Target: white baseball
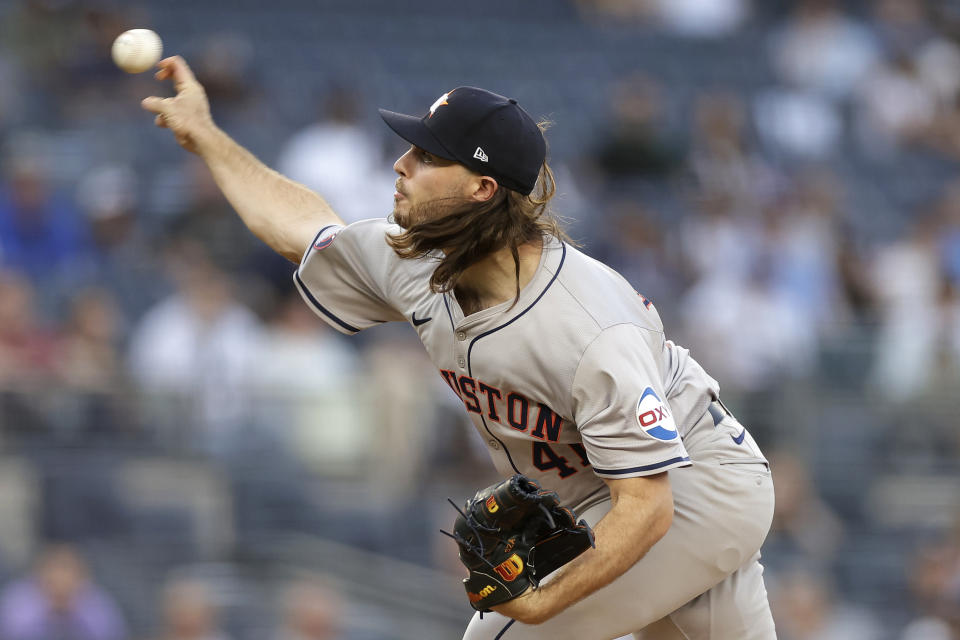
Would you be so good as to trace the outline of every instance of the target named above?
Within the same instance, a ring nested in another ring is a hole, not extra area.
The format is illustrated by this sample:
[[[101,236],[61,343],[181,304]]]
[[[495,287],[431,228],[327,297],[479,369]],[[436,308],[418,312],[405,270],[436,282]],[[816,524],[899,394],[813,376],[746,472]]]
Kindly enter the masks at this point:
[[[154,66],[160,59],[162,54],[162,42],[160,38],[154,31],[147,29],[132,29],[122,33],[117,37],[112,46],[112,57],[117,66],[127,73],[139,73],[147,70]]]

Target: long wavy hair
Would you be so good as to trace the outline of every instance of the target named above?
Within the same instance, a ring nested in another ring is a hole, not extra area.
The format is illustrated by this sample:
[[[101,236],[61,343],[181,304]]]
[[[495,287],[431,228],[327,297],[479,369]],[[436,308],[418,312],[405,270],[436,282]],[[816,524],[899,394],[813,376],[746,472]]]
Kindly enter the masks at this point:
[[[500,186],[488,201],[480,203],[454,198],[437,200],[423,206],[412,218],[426,221],[415,223],[397,235],[388,235],[387,241],[399,257],[406,259],[420,258],[438,250],[437,265],[429,281],[432,292],[441,293],[452,291],[467,268],[493,253],[504,248],[511,250],[515,265],[517,299],[520,292],[519,278],[520,264],[518,247],[526,243],[549,236],[569,241],[558,220],[549,208],[549,203],[556,191],[553,173],[548,164],[543,162],[534,191],[529,196]]]

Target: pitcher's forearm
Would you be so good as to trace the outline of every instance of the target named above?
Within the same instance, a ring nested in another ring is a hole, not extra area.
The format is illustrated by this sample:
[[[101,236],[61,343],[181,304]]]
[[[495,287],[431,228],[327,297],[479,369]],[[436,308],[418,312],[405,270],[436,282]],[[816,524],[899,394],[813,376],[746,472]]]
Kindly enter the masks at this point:
[[[621,496],[618,504],[595,526],[596,548],[588,550],[574,561],[562,568],[554,580],[544,585],[540,594],[547,613],[554,615],[608,584],[621,575],[643,557],[652,546],[664,536],[672,520],[672,501],[668,489],[666,493],[650,494],[650,499],[638,499],[634,496]]]
[[[204,159],[219,187],[248,228],[259,238],[277,252],[293,262],[298,262],[317,231],[326,224],[344,224],[320,195],[268,167],[219,128],[213,126],[197,142],[197,153]]]
[[[172,131],[178,144],[203,158],[210,169],[216,182],[249,229],[274,250],[293,262],[298,262],[317,231],[325,224],[343,224],[340,219],[320,196],[303,186],[270,169],[232,139],[214,124],[205,91],[181,56],[172,56],[158,62],[157,80],[172,80],[177,95],[166,98],[150,96],[141,101],[143,108],[155,114],[155,123]]]
[[[629,569],[644,556],[651,547],[665,535],[671,525],[673,514],[672,494],[666,472],[652,476],[606,481],[611,490],[612,508],[598,523],[594,530],[596,547],[588,550],[560,569],[541,588],[527,591],[524,595],[492,608],[499,613],[527,624],[540,624],[610,583]]]

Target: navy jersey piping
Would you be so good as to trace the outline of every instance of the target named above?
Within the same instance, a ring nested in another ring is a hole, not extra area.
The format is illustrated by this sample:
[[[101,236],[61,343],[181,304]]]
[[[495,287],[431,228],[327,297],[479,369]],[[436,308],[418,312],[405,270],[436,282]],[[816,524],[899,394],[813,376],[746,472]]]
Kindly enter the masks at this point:
[[[503,637],[506,632],[517,620],[511,619],[501,630],[493,640],[499,640]]]
[[[472,365],[471,358],[472,350],[477,341],[499,330],[508,326],[525,314],[534,306],[538,303],[556,280],[561,270],[565,260],[566,250],[565,243],[561,243],[562,251],[561,259],[554,274],[543,290],[531,304],[520,313],[504,324],[489,330],[475,337],[471,342],[468,348],[467,361],[468,373],[472,378]],[[480,418],[485,428],[488,432],[503,448],[512,467],[516,473],[522,473],[512,459],[512,457],[505,443],[492,433],[488,426],[482,412]]]
[[[443,299],[451,326],[451,330],[455,330],[455,324],[453,320],[452,315],[447,298],[447,294],[443,294]]]
[[[650,471],[677,463],[683,462],[687,462],[691,459],[688,457],[677,457],[658,463],[625,469],[609,470],[594,468],[594,472],[599,474],[614,475],[620,475],[637,472]]]
[[[342,320],[319,303],[306,286],[300,277],[298,269],[294,276],[298,284],[312,305],[330,319],[343,328],[353,333],[357,333],[361,330],[356,328]]]
[[[320,304],[303,282],[299,275],[299,267],[295,272],[294,276],[298,284],[311,303],[322,313],[343,328],[354,333],[359,333],[360,329],[354,327],[343,321]],[[318,238],[328,229],[343,225],[331,224],[321,228],[313,238],[304,255],[304,259],[316,243]]]

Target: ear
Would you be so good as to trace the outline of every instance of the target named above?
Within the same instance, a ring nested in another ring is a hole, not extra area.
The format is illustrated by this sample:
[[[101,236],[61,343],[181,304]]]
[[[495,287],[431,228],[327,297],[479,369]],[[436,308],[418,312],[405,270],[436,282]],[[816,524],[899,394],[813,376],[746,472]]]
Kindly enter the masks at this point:
[[[491,199],[496,193],[499,187],[496,180],[488,176],[480,176],[474,184],[475,189],[471,196],[472,199],[478,202],[485,202]]]

